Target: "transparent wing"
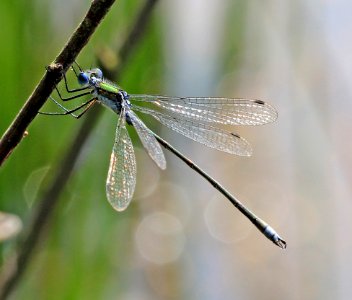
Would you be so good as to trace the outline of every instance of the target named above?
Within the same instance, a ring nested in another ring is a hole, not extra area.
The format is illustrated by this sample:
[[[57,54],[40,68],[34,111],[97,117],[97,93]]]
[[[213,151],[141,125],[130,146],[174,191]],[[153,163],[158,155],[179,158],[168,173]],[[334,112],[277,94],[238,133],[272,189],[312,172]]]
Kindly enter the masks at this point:
[[[108,200],[115,210],[120,211],[125,210],[131,201],[134,192],[136,181],[136,161],[132,143],[125,125],[125,119],[124,108],[122,110],[116,130],[116,134],[113,149],[111,155],[110,163],[106,185],[106,191]]]
[[[252,152],[251,147],[247,141],[236,134],[231,133],[212,126],[206,123],[200,123],[197,121],[181,118],[178,116],[172,116],[152,110],[147,108],[134,105],[133,109],[152,116],[162,124],[179,133],[193,140],[212,148],[232,154],[244,156],[250,156]]]
[[[133,125],[144,147],[147,151],[149,155],[161,169],[165,169],[166,167],[166,161],[162,150],[160,145],[151,131],[137,116],[134,112],[128,110],[128,114]]]
[[[130,95],[130,100],[148,103],[165,110],[178,115],[178,118],[195,120],[205,122],[233,125],[261,125],[275,121],[277,118],[277,111],[269,104],[261,100],[256,100],[236,98],[206,98],[192,97],[188,98],[146,95]]]

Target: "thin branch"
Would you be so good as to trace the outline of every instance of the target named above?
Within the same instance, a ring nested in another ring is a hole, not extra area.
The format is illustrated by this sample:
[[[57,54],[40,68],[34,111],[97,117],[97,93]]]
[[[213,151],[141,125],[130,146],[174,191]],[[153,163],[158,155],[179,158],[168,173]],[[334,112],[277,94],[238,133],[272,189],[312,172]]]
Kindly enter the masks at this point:
[[[60,166],[60,171],[56,172],[56,176],[41,201],[33,218],[32,224],[19,250],[19,254],[15,264],[15,268],[4,274],[6,275],[4,288],[0,294],[0,299],[5,299],[13,290],[26,270],[31,257],[35,248],[40,240],[43,240],[43,231],[48,221],[58,202],[59,196],[68,180],[71,175],[78,157],[96,122],[101,111],[100,107],[98,107],[87,115],[73,141]],[[110,73],[111,77],[118,78],[126,63],[127,59],[136,45],[141,39],[152,10],[157,0],[147,0],[145,5],[138,16],[134,26],[122,46],[119,54],[121,65],[119,65],[116,73]],[[243,212],[247,210],[250,213],[241,203],[225,190],[222,186],[203,171],[169,144],[157,136],[158,141],[167,149],[176,155],[207,180],[224,195],[239,209]],[[265,235],[273,241],[272,229],[263,221],[256,217],[257,224],[250,219]],[[280,239],[273,242],[282,247],[286,245],[284,241]],[[61,68],[59,64],[50,67],[49,70],[55,73],[55,67]],[[66,64],[65,68],[62,64],[62,70],[66,70],[70,64]],[[0,155],[1,153],[1,142],[0,144]],[[108,73],[105,69],[104,73]],[[7,155],[11,152],[11,148]],[[270,230],[267,232],[268,226]],[[61,76],[56,81],[60,80]],[[36,111],[40,108],[41,104]]]
[[[21,244],[19,248],[19,253],[14,264],[10,265],[11,269],[9,270],[5,270],[2,275],[3,287],[0,293],[0,299],[2,300],[7,298],[14,289],[22,276],[26,270],[31,257],[36,246],[57,204],[62,187],[66,184],[73,170],[74,166],[72,162],[77,160],[79,153],[88,137],[90,132],[97,120],[98,114],[96,113],[91,113],[84,120],[85,126],[82,126],[75,136],[75,138],[70,150],[66,155],[58,168],[54,182],[45,193],[38,206],[33,217],[33,221],[26,236]]]
[[[38,113],[38,111],[52,92],[55,87],[61,79],[63,74],[73,62],[81,50],[87,43],[99,24],[105,16],[115,1],[116,0],[93,0],[89,10],[83,20],[73,34],[53,63],[48,66],[47,70],[39,83],[1,139],[0,142],[0,166],[11,153],[24,136],[26,129]]]
[[[71,143],[61,163],[58,164],[58,170],[54,173],[56,175],[44,196],[40,199],[28,231],[24,237],[23,241],[18,249],[18,256],[15,262],[9,265],[9,269],[3,270],[2,275],[2,289],[0,293],[0,300],[6,299],[14,289],[19,282],[22,276],[25,272],[35,249],[39,242],[43,242],[43,234],[49,219],[57,205],[61,192],[68,181],[71,175],[78,158],[98,119],[102,110],[100,106],[97,106],[86,116],[76,135],[73,138]],[[147,24],[150,18],[152,8],[158,0],[147,0],[141,11],[136,18],[131,30],[122,45],[122,49],[126,48],[128,43],[131,51],[120,51],[121,64],[115,77],[119,77],[131,54],[141,40]],[[146,7],[151,8],[146,10]]]

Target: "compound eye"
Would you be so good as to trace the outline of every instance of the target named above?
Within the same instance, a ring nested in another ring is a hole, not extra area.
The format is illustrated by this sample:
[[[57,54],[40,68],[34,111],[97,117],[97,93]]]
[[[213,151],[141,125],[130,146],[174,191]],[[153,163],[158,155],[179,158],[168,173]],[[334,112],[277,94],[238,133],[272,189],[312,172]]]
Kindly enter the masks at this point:
[[[96,78],[101,79],[103,78],[103,74],[101,70],[98,68],[94,68],[96,69],[92,69],[92,73],[94,74]]]
[[[89,76],[85,73],[84,72],[80,72],[77,77],[78,81],[78,82],[80,85],[84,85],[88,84],[89,80]]]

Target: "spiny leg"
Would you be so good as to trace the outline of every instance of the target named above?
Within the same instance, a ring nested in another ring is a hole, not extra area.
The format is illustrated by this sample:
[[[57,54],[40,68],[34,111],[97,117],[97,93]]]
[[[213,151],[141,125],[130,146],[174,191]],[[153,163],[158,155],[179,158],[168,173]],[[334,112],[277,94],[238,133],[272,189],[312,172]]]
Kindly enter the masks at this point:
[[[68,87],[68,83],[67,81],[66,74],[63,75],[66,91],[69,93],[73,93],[86,90],[90,88],[91,87],[87,86],[81,88],[71,89]],[[78,75],[72,65],[71,67],[74,72],[76,76],[77,78],[78,76]]]
[[[88,111],[95,102],[95,98],[93,98],[73,109],[69,110],[58,102],[54,98],[50,96],[49,98],[58,106],[63,110],[65,111],[64,113],[54,112],[39,112],[39,114],[48,115],[68,115],[68,114],[78,119],[79,118],[87,111]],[[82,97],[87,95],[91,95],[91,91],[83,93],[66,98],[62,97],[62,96],[57,86],[55,86],[55,88],[59,96],[62,101],[67,101]],[[84,90],[91,88],[88,86],[82,88],[74,89],[70,90],[68,86],[66,75],[67,74],[63,74],[65,85],[67,92],[72,93]],[[73,112],[85,107],[85,109],[78,115],[73,114]],[[78,75],[76,71],[72,65],[71,67],[74,72],[77,77]],[[78,67],[81,72],[82,72],[82,70],[76,62],[74,62]]]
[[[88,103],[82,112],[75,116],[74,114],[70,114],[70,115],[76,117],[74,118],[78,119],[83,115],[95,104],[96,100],[95,98],[92,99],[87,102]]]
[[[84,103],[73,109],[69,110],[62,105],[53,98],[50,95],[50,99],[58,106],[65,111],[61,113],[59,112],[39,112],[39,114],[46,115],[70,115],[77,119],[78,119],[84,114],[92,107],[96,100],[96,98],[93,98]],[[77,115],[73,113],[77,111],[82,108],[83,108],[84,106],[84,110],[80,113]]]
[[[63,74],[64,79],[65,87],[68,93],[73,93],[90,89],[90,86],[87,86],[82,88],[72,89],[69,88],[68,85],[66,74]],[[59,96],[62,101],[67,101],[71,100],[87,95],[88,95],[92,92],[86,92],[76,95],[66,98],[62,97],[62,96],[57,86],[55,86],[55,88]],[[78,76],[78,75],[76,71],[72,65],[71,68],[72,68],[77,78]],[[81,72],[81,68],[78,66],[80,70]],[[75,61],[76,65],[79,65],[76,63]]]
[[[56,90],[59,96],[62,101],[69,101],[74,99],[79,98],[83,96],[90,95],[91,93],[91,91],[85,92],[80,94],[65,98],[63,97],[62,96],[57,87],[55,87]]]
[[[80,72],[84,72],[83,71],[79,64],[74,60],[73,62],[78,68]],[[73,66],[71,66],[76,75],[77,77],[78,75],[76,71]]]

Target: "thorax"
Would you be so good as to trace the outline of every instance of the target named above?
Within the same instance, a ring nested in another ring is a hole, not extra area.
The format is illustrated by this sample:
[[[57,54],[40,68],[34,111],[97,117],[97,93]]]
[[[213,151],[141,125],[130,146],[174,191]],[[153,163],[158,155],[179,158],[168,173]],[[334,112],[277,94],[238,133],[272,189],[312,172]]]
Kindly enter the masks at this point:
[[[95,86],[92,93],[97,99],[101,104],[111,109],[116,113],[119,114],[121,111],[122,106],[129,106],[128,95],[126,92],[114,86],[100,84]]]

